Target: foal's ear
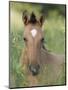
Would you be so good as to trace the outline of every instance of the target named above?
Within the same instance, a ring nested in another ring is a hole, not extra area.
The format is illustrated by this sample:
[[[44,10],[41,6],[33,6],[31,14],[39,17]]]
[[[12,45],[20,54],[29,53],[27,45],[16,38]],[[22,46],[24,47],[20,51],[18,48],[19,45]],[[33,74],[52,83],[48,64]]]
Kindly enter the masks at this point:
[[[28,23],[28,12],[26,10],[23,12],[22,19],[25,25],[29,24]]]
[[[40,25],[42,26],[45,20],[45,17],[42,15],[39,20]]]

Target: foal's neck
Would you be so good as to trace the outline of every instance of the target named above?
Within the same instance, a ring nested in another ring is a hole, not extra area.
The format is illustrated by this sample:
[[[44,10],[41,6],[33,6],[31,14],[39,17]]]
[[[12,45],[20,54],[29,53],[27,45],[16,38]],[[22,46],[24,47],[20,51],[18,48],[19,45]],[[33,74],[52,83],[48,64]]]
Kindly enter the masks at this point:
[[[44,50],[42,47],[41,51],[42,63],[45,64],[60,64],[64,63],[64,55],[60,55],[56,54],[53,53],[48,51],[46,48]]]

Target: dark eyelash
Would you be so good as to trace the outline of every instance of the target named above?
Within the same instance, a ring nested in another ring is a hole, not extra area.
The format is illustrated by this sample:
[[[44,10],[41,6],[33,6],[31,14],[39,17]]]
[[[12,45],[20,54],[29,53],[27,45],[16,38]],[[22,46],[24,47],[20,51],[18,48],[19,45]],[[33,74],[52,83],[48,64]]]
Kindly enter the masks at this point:
[[[42,37],[41,42],[44,42],[44,38],[43,39]]]
[[[26,41],[28,40],[24,37],[23,40]]]

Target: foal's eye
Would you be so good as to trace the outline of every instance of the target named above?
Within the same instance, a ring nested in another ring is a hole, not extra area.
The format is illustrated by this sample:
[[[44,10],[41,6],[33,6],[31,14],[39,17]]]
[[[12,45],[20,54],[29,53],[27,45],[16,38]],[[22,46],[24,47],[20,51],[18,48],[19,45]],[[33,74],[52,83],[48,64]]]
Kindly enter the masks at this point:
[[[23,40],[26,41],[28,40],[24,37]]]
[[[42,37],[41,42],[44,42],[44,38],[43,39]]]

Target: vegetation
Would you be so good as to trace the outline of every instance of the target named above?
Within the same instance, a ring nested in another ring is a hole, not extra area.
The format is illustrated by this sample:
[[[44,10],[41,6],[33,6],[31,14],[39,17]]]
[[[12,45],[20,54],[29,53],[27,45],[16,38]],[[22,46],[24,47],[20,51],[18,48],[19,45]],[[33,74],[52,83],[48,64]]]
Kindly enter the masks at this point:
[[[57,54],[61,53],[59,54],[65,53],[65,6],[63,5],[53,5],[47,4],[49,5],[43,4],[45,5],[37,4],[32,4],[28,3],[30,4],[22,3],[10,2],[10,87],[23,87],[28,86],[27,78],[24,72],[24,71],[21,70],[19,61],[20,59],[21,53],[23,48],[24,51],[25,44],[24,46],[23,36],[24,26],[22,20],[22,11],[26,9],[27,10],[30,12],[34,11],[37,15],[37,16],[41,13],[43,13],[46,17],[45,22],[44,23],[43,27],[45,34],[44,32],[45,40],[45,45],[48,49],[49,50],[52,52],[59,53]],[[62,79],[58,81],[62,83],[64,80]],[[46,14],[47,11],[47,17]],[[44,83],[46,82],[44,81],[43,81]],[[46,11],[46,12],[45,13],[45,9]],[[41,79],[40,81],[42,81]]]

